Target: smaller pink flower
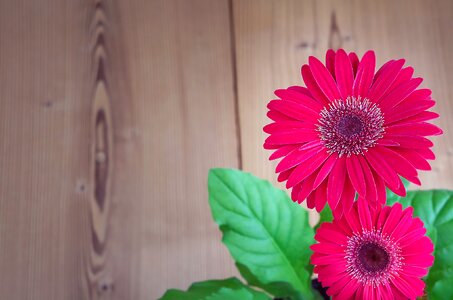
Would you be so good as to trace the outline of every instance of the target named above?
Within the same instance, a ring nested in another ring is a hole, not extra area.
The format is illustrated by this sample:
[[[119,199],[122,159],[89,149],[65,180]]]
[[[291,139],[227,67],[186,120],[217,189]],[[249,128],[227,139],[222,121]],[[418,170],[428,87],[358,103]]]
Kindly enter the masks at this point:
[[[359,199],[348,213],[330,223],[323,223],[317,231],[315,238],[318,242],[310,247],[314,252],[310,261],[315,265],[314,272],[318,274],[318,279],[324,287],[328,287],[327,293],[335,299],[400,300],[414,299],[424,294],[425,283],[420,279],[428,273],[428,268],[433,264],[434,258],[432,254],[434,248],[430,239],[425,235],[426,230],[422,221],[418,218],[413,218],[413,207],[402,210],[402,205],[398,203],[392,206],[379,207],[375,209],[368,206],[364,200]]]

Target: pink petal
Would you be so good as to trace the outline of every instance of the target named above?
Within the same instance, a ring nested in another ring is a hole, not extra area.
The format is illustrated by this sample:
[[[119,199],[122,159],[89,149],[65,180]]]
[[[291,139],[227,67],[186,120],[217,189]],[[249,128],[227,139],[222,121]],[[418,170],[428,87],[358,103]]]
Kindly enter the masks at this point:
[[[343,212],[348,214],[353,205],[356,192],[349,179],[346,176],[343,191],[341,195],[340,201],[343,205]]]
[[[367,204],[365,200],[359,199],[358,202],[358,209],[359,219],[361,223],[363,229],[370,230],[371,230],[373,226],[372,221],[371,215],[368,204]]]
[[[341,246],[337,244],[329,243],[318,243],[310,246],[310,248],[312,251],[324,254],[337,254],[344,251],[344,247]]]
[[[427,161],[421,155],[416,152],[409,149],[399,148],[394,148],[396,149],[391,149],[406,159],[416,168],[420,170],[431,170],[431,167]]]
[[[298,195],[301,189],[301,184],[296,184],[292,189],[291,194],[291,198],[293,202],[297,202],[299,201],[298,199]]]
[[[443,133],[440,128],[432,124],[424,122],[419,123],[408,123],[404,124],[392,125],[386,128],[386,132],[393,135],[403,135],[410,136],[414,135],[423,136],[428,136],[439,135]]]
[[[354,204],[350,211],[346,214],[345,213],[345,217],[340,220],[341,219],[336,219],[332,221],[335,227],[336,226],[337,226],[341,232],[345,234],[346,236],[350,236],[354,234],[353,233],[352,229],[348,223],[346,219],[346,215],[354,213],[356,214],[354,206]]]
[[[363,174],[364,180],[366,184],[366,197],[369,202],[370,203],[375,206],[377,205],[377,190],[373,175],[367,162],[363,155],[358,155],[360,156],[357,156],[360,163]]]
[[[345,272],[337,274],[334,276],[326,275],[328,274],[327,272],[325,277],[324,274],[319,274],[318,279],[322,284],[324,286],[328,287],[333,285],[340,281],[345,277],[347,277],[347,273]],[[329,294],[329,290],[325,293]]]
[[[428,268],[432,266],[434,262],[434,258],[435,259],[433,255],[422,255],[418,256],[408,256],[404,258],[405,264],[405,265],[409,266],[413,266],[423,268]]]
[[[309,59],[309,65],[312,72],[314,78],[316,82],[327,98],[331,101],[333,101],[341,97],[336,84],[332,76],[326,68],[316,57],[310,56]]]
[[[360,161],[359,160],[357,156],[353,155],[353,156],[347,158],[346,161],[346,166],[349,177],[350,180],[355,189],[358,193],[360,195],[364,197],[366,196],[366,185],[364,176]]]
[[[277,122],[282,121],[293,121],[295,120],[279,112],[275,111],[268,111],[266,115],[270,119]]]
[[[389,61],[388,61],[381,66],[376,73],[375,73],[373,82],[377,80],[377,78],[379,78],[395,61],[396,60],[391,60]]]
[[[413,255],[426,254],[430,254],[433,252],[434,248],[433,244],[430,239],[426,236],[424,236],[415,242],[409,245],[404,248],[404,252],[406,253],[406,256]]]
[[[299,86],[291,86],[287,88],[287,90],[294,91],[302,94],[307,96],[316,101],[317,100],[313,98],[311,93],[309,89],[305,87]]]
[[[381,296],[383,300],[396,300],[393,295],[391,288],[388,283],[384,284],[383,284],[380,289]],[[406,299],[405,299],[403,300],[408,300]]]
[[[422,111],[422,112],[415,115],[402,120],[400,120],[392,124],[398,124],[406,122],[409,123],[415,123],[435,119],[439,117],[439,114],[429,111]]]
[[[338,159],[338,154],[334,153],[325,161],[325,162],[319,171],[316,179],[314,183],[314,188],[317,188],[324,180],[330,173],[335,163]]]
[[[340,201],[339,201],[336,207],[332,212],[334,219],[338,219],[342,217],[344,211],[343,207],[343,203]]]
[[[395,171],[404,177],[415,177],[418,175],[416,170],[404,157],[388,148],[379,146],[377,146],[373,149],[382,157],[385,157],[386,162],[391,166],[392,166]]]
[[[307,198],[306,196],[307,202],[307,206],[309,209],[313,209],[315,206],[316,199],[315,196],[315,192],[314,194],[313,192],[309,194]]]
[[[375,69],[376,60],[375,56],[374,51],[367,51],[364,55],[358,67],[357,72],[353,86],[353,95],[357,97],[360,96],[364,98],[368,96],[368,93],[372,83]]]
[[[337,296],[337,299],[340,300],[350,300],[352,296],[353,296],[357,289],[359,284],[358,283],[356,279],[351,279],[344,287],[341,291]]]
[[[342,234],[334,224],[327,222],[323,222],[320,226],[317,231],[317,236],[321,236],[325,237],[325,240],[335,244],[342,245],[342,244],[339,240],[344,241],[342,240],[347,240],[347,237]],[[331,232],[335,232],[335,235],[339,235],[340,237],[336,236],[335,238],[331,236]]]
[[[353,69],[354,75],[357,73],[358,66],[359,64],[359,60],[357,54],[353,52],[350,52],[348,56],[351,63]]]
[[[393,168],[389,166],[387,162],[383,159],[375,149],[371,149],[364,154],[366,158],[371,167],[375,170],[377,174],[381,176],[387,184],[390,189],[398,195],[405,196],[405,192],[404,185],[401,191],[402,182]]]
[[[300,146],[298,145],[286,145],[288,146],[283,146],[272,153],[270,157],[269,156],[269,160],[274,160],[282,157],[285,156],[292,151],[298,147]]]
[[[277,178],[278,182],[282,182],[287,180],[294,170],[296,168],[291,168],[293,169],[290,169],[280,173]]]
[[[273,145],[280,145],[295,144],[308,142],[319,139],[318,134],[315,130],[309,129],[293,129],[293,130],[281,133],[276,133],[268,137],[265,141],[265,147],[266,149],[266,144],[270,146]]]
[[[411,276],[408,277],[404,276],[404,277],[407,282],[417,294],[416,296],[423,296],[424,292],[425,284],[420,278],[411,277]]]
[[[403,294],[407,298],[413,299],[415,300],[415,298],[417,295],[417,293],[412,290],[410,285],[404,280],[400,277],[395,277],[391,279],[391,281],[395,288]]]
[[[393,82],[403,66],[405,61],[402,59],[396,61],[392,63],[384,70],[382,72],[379,77],[377,77],[370,89],[368,97],[374,102],[378,103],[380,99],[384,94],[388,88]]]
[[[291,101],[299,104],[317,113],[324,107],[310,95],[307,95],[307,91],[302,87],[291,87],[287,89],[281,89],[274,91],[275,95],[282,99],[287,101]]]
[[[404,102],[397,106],[392,110],[386,113],[385,120],[385,124],[390,124],[418,114],[434,106],[436,102],[432,100],[424,100],[417,102],[408,102],[404,101]]]
[[[266,133],[271,134],[289,130],[290,131],[293,129],[301,129],[299,128],[311,129],[315,130],[317,128],[311,123],[307,123],[299,121],[280,121],[282,122],[277,122],[271,123],[263,127],[263,131]]]
[[[385,137],[387,139],[392,140],[399,144],[400,147],[406,148],[419,149],[428,148],[433,146],[433,143],[429,140],[423,137],[417,136],[410,136],[398,135],[386,134]]]
[[[355,234],[356,233],[360,233],[362,232],[362,228],[356,206],[354,206],[354,208],[349,211],[350,212],[346,214],[345,213],[344,218],[349,225],[349,226]]]
[[[336,55],[334,50],[330,49],[326,51],[326,67],[334,78],[335,78],[335,57]]]
[[[316,82],[314,78],[311,70],[309,66],[307,65],[303,65],[301,69],[301,73],[305,84],[310,91],[314,99],[315,99],[321,104],[326,107],[329,103],[328,99],[324,94]]]
[[[311,258],[312,263],[317,265],[330,264],[335,264],[342,261],[344,258],[344,254],[340,253],[341,254],[329,255],[323,255],[318,253],[314,253]],[[333,231],[331,231],[332,236],[345,238]]]
[[[382,97],[381,101],[379,106],[384,113],[388,111],[403,101],[407,97],[420,85],[423,80],[420,78],[414,78],[404,83],[397,87],[391,92],[386,96]]]
[[[325,265],[319,266],[315,266],[315,272],[322,270],[322,273],[330,275],[338,275],[345,274],[346,267],[346,263],[344,260],[343,262],[339,262],[338,264]],[[329,242],[329,245],[333,245],[334,244],[330,244]],[[324,243],[325,246],[327,243]],[[339,251],[335,252],[338,253],[338,252]]]
[[[430,100],[431,90],[427,89],[420,89],[415,91],[397,105],[396,104],[395,109],[391,110],[386,113],[386,124],[414,115],[431,107],[435,105],[434,101]]]
[[[387,95],[400,85],[410,80],[412,77],[414,73],[414,69],[411,67],[407,67],[402,69],[393,83],[389,88],[384,97]]]
[[[398,240],[398,239],[406,234],[410,227],[411,227],[412,223],[413,207],[406,208],[408,209],[403,210],[400,220],[396,226],[392,231],[390,235],[394,240]]]
[[[316,175],[316,174],[313,173],[300,183],[301,188],[297,196],[297,201],[299,204],[301,203],[312,193],[313,189],[313,183],[315,179]],[[315,199],[310,199],[313,200]]]
[[[435,155],[432,150],[431,150],[427,148],[414,148],[413,150],[420,154],[420,155],[426,159],[433,160],[435,159]]]
[[[376,224],[376,228],[379,230],[383,230],[382,229],[387,220],[391,210],[391,207],[389,206],[384,206],[381,210],[379,214],[378,219]]]
[[[275,100],[271,100],[267,106],[269,110],[275,110],[293,119],[297,120],[306,121],[312,123],[316,123],[319,117],[319,112],[316,112],[310,108],[299,103],[289,101]]]
[[[414,266],[404,265],[401,271],[401,273],[405,274],[406,276],[417,277],[423,277],[427,275],[428,273],[428,269],[424,268],[416,267]]]
[[[293,151],[280,161],[276,168],[276,172],[279,173],[285,171],[294,167],[306,161],[310,158],[319,153],[323,148],[319,143],[318,145],[316,140],[312,142],[308,143],[301,147]],[[311,146],[315,143],[315,147]]]
[[[382,138],[378,140],[377,145],[382,146],[386,146],[395,147],[400,146],[400,144],[392,140],[386,139],[384,138]]]
[[[339,49],[335,57],[335,77],[337,82],[338,88],[343,99],[346,99],[347,97],[352,95],[352,88],[354,77],[352,67],[349,59],[346,53],[343,49]]]
[[[345,157],[338,159],[335,164],[329,176],[328,183],[327,194],[328,198],[328,202],[332,210],[335,209],[340,198],[343,188],[346,173],[345,166]]]
[[[317,155],[310,158],[306,163],[295,168],[295,169],[290,176],[286,184],[286,188],[291,188],[296,184],[302,181],[318,169],[323,162],[329,157],[329,154],[324,150]]]
[[[372,300],[379,300],[375,298],[373,294],[373,287],[370,285],[364,285],[363,294],[363,299]]]
[[[377,172],[372,171],[376,187],[378,204],[382,205],[386,203],[386,189],[385,184],[382,178],[375,173]]]
[[[317,212],[321,212],[323,208],[324,208],[327,201],[327,180],[324,180],[322,184],[317,187],[315,193],[316,200],[315,207]]]
[[[330,295],[338,295],[340,292],[349,281],[350,283],[351,277],[349,276],[345,276],[338,281],[330,285],[330,286],[327,291],[327,294]]]

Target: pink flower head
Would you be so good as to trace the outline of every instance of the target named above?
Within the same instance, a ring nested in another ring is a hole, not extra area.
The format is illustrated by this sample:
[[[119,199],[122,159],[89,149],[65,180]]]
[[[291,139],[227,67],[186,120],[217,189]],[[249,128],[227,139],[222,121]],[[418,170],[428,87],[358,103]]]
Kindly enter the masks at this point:
[[[360,199],[353,204],[352,210],[343,215],[340,219],[334,219],[333,223],[323,223],[316,232],[315,239],[319,242],[310,247],[314,252],[310,261],[315,265],[314,270],[323,286],[328,287],[327,292],[334,299],[401,300],[414,299],[423,295],[425,284],[420,278],[426,275],[434,260],[432,253],[434,248],[430,239],[425,236],[426,231],[421,220],[412,216],[413,212],[412,207],[402,210],[402,206],[398,203],[392,206],[370,208],[364,200]]]
[[[437,118],[438,114],[428,111],[435,103],[431,98],[431,91],[427,89],[417,89],[422,82],[422,78],[413,78],[413,67],[404,67],[404,59],[388,61],[375,73],[375,55],[373,51],[367,51],[359,63],[356,53],[348,53],[341,49],[336,52],[329,50],[326,55],[326,66],[314,57],[309,57],[309,64],[302,66],[302,77],[307,87],[293,86],[286,89],[275,90],[275,93],[280,99],[270,101],[268,116],[274,122],[264,127],[264,131],[270,134],[264,144],[264,148],[275,150],[269,159],[283,158],[277,166],[278,181],[286,181],[286,188],[292,188],[291,199],[300,203],[306,199],[308,207],[321,211],[327,202],[338,217],[352,207],[356,193],[368,200],[370,205],[377,206],[385,203],[385,186],[397,194],[404,197],[406,191],[400,176],[416,184],[420,184],[417,170],[430,170],[429,159],[434,159],[434,155],[430,148],[434,145],[426,136],[442,134],[442,130],[427,121]]]

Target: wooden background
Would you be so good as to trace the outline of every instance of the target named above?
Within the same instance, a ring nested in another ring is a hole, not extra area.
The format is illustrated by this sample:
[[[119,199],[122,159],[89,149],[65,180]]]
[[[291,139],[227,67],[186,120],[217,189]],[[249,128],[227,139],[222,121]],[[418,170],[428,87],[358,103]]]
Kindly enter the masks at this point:
[[[443,136],[435,138],[437,159],[433,164],[433,171],[421,175],[423,188],[453,188],[453,58],[453,0],[366,1],[190,0],[0,0],[0,298],[9,300],[42,299],[157,299],[168,287],[187,288],[192,281],[236,275],[233,263],[220,241],[220,235],[211,218],[207,200],[206,176],[210,167],[239,167],[275,182],[274,164],[267,161],[268,154],[262,148],[267,100],[273,98],[273,89],[301,83],[299,68],[311,55],[324,56],[326,49],[342,47],[362,54],[368,49],[375,48],[379,65],[391,58],[404,57],[425,80],[423,86],[431,88],[438,103],[435,110],[443,115],[437,123],[446,131]]]

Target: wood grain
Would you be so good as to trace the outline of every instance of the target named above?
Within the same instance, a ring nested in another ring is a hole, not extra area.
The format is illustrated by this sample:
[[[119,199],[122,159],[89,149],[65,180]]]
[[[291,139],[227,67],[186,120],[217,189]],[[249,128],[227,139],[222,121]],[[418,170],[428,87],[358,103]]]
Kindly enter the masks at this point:
[[[363,54],[367,49],[375,48],[380,64],[389,58],[404,57],[425,80],[423,85],[432,89],[442,117],[438,122],[446,134],[435,139],[437,159],[432,172],[422,174],[423,188],[444,187],[453,189],[452,103],[453,36],[449,33],[453,22],[453,2],[446,0],[430,1],[378,1],[164,0],[73,0],[0,1],[0,262],[0,298],[12,300],[111,299],[157,299],[168,288],[186,289],[193,281],[237,275],[208,207],[206,182],[208,169],[212,167],[239,167],[275,182],[274,164],[267,161],[268,153],[263,150],[266,105],[274,89],[301,83],[299,69],[310,55],[323,56],[326,49],[342,47]]]
[[[116,170],[129,170],[125,175],[116,171],[118,178],[113,185],[115,211],[112,216],[112,230],[118,237],[111,237],[114,242],[116,269],[125,270],[116,275],[117,299],[153,299],[163,294],[167,288],[174,287],[186,289],[192,281],[225,277],[233,272],[234,266],[226,250],[220,242],[220,234],[211,217],[207,199],[207,169],[216,166],[238,167],[237,146],[228,8],[227,1],[144,1],[119,1],[117,11],[121,13],[121,20],[124,31],[121,42],[124,46],[131,92],[130,99],[124,99],[124,106],[132,107],[134,115],[130,118],[134,125],[117,132],[117,140],[130,138],[139,140],[141,150],[139,156],[128,142],[124,142],[115,165]],[[134,197],[121,190],[129,185],[133,181],[137,190]],[[123,114],[119,108],[118,115]]]
[[[266,160],[270,154],[262,149],[262,144],[266,136],[260,129],[269,122],[266,116],[266,103],[274,97],[273,90],[293,85],[303,85],[300,74],[301,65],[307,63],[309,54],[324,58],[326,49],[342,47],[349,51],[355,51],[362,55],[367,49],[375,49],[379,65],[390,59],[403,57],[416,69],[416,75],[426,78],[422,86],[431,88],[438,103],[434,110],[443,115],[437,122],[446,131],[443,136],[434,138],[437,160],[432,163],[433,172],[421,172],[422,188],[453,188],[453,159],[451,145],[453,140],[452,121],[449,116],[453,108],[450,100],[453,90],[449,83],[453,79],[453,75],[448,71],[452,66],[453,41],[449,32],[453,17],[453,3],[449,0],[429,2],[419,1],[261,1],[259,6],[252,0],[233,0],[237,65],[238,93],[244,169],[260,176],[276,182],[276,176],[273,171],[276,161],[271,164]]]
[[[208,169],[217,166],[238,167],[233,74],[228,1],[110,1],[94,0],[76,2],[48,1],[0,1],[0,67],[1,131],[3,143],[0,149],[1,180],[0,219],[0,296],[11,299],[157,299],[168,287],[186,288],[192,281],[225,277],[233,273],[234,266],[220,240],[220,234],[211,219],[207,199],[206,181]]]
[[[0,163],[0,299],[84,299],[86,294],[82,264],[86,257],[85,249],[89,244],[88,225],[88,197],[91,184],[89,180],[91,120],[90,92],[89,88],[90,62],[89,40],[83,25],[88,17],[76,2],[50,1],[0,1],[0,130],[1,134]]]

